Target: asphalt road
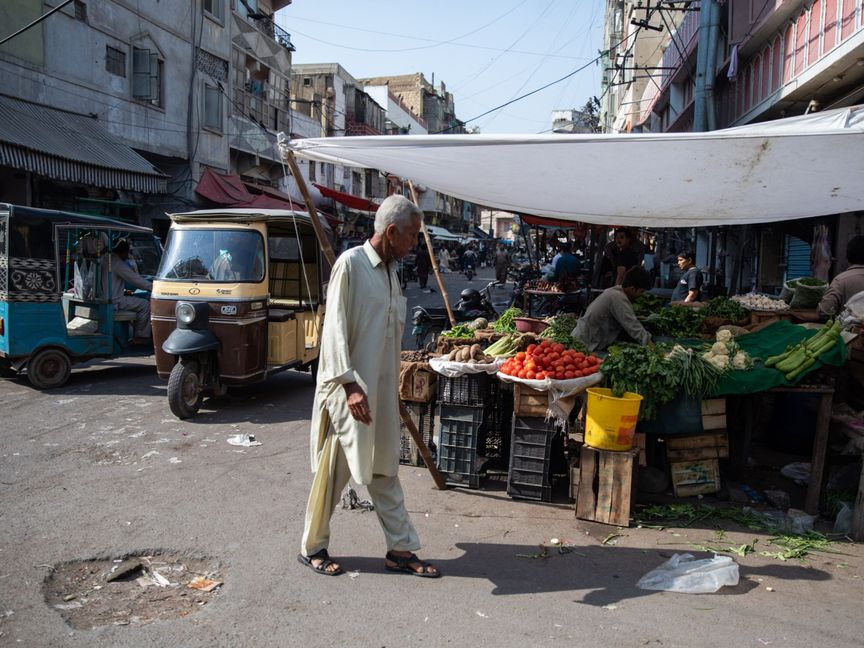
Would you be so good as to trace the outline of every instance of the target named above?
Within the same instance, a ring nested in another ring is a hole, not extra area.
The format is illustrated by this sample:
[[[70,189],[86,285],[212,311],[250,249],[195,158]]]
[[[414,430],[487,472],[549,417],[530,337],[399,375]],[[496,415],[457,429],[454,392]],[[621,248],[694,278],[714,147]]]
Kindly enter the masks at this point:
[[[0,381],[0,646],[110,647],[221,646],[600,646],[832,646],[861,646],[864,551],[859,545],[841,545],[842,554],[821,554],[804,563],[766,558],[768,535],[745,530],[727,534],[729,543],[746,544],[758,538],[757,552],[740,559],[741,583],[710,596],[639,591],[636,580],[675,553],[694,549],[687,542],[706,543],[716,536],[711,528],[621,530],[577,521],[569,504],[546,505],[508,499],[500,482],[480,491],[434,489],[425,468],[400,468],[408,506],[425,547],[420,555],[434,560],[446,576],[436,581],[385,572],[381,531],[373,513],[336,509],[331,550],[350,573],[336,578],[319,577],[296,562],[310,477],[308,453],[309,416],[313,385],[309,375],[287,372],[217,403],[207,402],[197,418],[181,423],[168,410],[164,384],[156,377],[152,361],[99,363],[74,373],[67,387],[38,393],[22,380]],[[74,631],[43,601],[42,584],[54,564],[160,548],[220,560],[226,584],[200,612],[172,620]],[[554,537],[571,542],[576,551],[541,558],[538,545]],[[228,436],[252,431],[263,445],[240,449],[227,443]]]

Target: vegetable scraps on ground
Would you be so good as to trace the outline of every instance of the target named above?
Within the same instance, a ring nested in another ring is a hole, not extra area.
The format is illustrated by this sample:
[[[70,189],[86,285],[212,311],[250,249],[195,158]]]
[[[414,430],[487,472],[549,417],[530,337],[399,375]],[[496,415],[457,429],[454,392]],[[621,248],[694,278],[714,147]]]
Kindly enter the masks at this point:
[[[516,331],[516,325],[515,320],[520,317],[524,317],[524,311],[516,307],[510,307],[500,316],[493,326],[494,330],[500,333],[511,333]]]
[[[603,362],[601,368],[606,386],[612,389],[614,396],[621,397],[626,391],[640,394],[643,398],[639,415],[640,420],[652,420],[656,417],[657,407],[674,399],[678,393],[681,383],[679,369],[675,363],[668,362],[666,358],[668,347],[663,345],[645,346],[634,344],[622,344],[610,347],[608,355]]]
[[[557,380],[566,380],[592,375],[598,371],[601,363],[598,357],[570,349],[565,349],[563,345],[544,340],[539,345],[530,344],[525,352],[520,352],[505,362],[500,371],[506,375],[531,380],[543,380],[547,378]]]
[[[765,367],[773,367],[784,374],[787,381],[792,382],[796,380],[818,360],[819,356],[833,348],[840,333],[842,327],[839,320],[830,321],[814,336],[805,341],[790,347],[782,354],[770,357],[765,362]]]

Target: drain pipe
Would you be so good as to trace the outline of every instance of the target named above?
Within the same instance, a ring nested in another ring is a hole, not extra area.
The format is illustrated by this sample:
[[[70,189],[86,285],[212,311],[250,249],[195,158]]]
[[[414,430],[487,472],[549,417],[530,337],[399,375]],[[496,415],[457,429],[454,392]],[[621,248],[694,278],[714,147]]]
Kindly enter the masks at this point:
[[[700,132],[707,130],[706,100],[705,91],[707,69],[708,40],[712,0],[701,0],[700,7],[696,70],[694,97],[694,118],[693,131]]]
[[[720,3],[716,0],[705,0],[710,4],[708,44],[705,80],[705,110],[707,117],[707,130],[712,131],[717,129],[716,109],[714,97],[714,90],[717,72],[716,67],[717,55],[720,33],[721,9]]]

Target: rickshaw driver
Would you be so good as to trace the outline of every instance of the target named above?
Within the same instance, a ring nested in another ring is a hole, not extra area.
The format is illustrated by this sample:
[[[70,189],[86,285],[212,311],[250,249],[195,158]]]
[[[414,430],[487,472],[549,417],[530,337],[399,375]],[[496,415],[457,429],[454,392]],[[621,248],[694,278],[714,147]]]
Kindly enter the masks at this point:
[[[129,242],[122,238],[116,245],[111,255],[111,297],[115,310],[126,310],[135,312],[136,317],[133,329],[133,344],[142,344],[149,343],[151,339],[150,305],[148,300],[125,295],[125,287],[127,283],[149,292],[152,288],[152,283],[143,278],[128,264],[129,254]]]
[[[256,247],[250,269],[242,260],[250,258],[249,238],[242,233],[228,232],[220,243],[219,248],[219,254],[212,263],[209,272],[211,278],[216,281],[243,281],[258,280],[263,276],[264,268],[264,250],[260,237],[256,237]]]

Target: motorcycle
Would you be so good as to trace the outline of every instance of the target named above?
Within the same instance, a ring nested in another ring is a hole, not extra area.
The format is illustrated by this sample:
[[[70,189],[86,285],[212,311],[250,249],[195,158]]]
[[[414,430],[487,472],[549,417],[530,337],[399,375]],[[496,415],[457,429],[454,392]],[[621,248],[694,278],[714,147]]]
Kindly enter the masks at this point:
[[[463,273],[470,282],[476,274],[475,268],[476,264],[476,256],[475,256],[469,252],[465,256],[463,260]]]
[[[415,338],[416,349],[425,349],[434,352],[438,336],[443,330],[450,328],[450,323],[446,308],[442,307],[432,307],[414,306],[412,313],[412,334]],[[469,289],[463,290],[460,294],[460,298],[453,310],[454,317],[457,323],[468,322],[481,317],[488,319],[495,319],[499,314],[492,302],[491,289],[498,282],[492,281],[483,290]]]

